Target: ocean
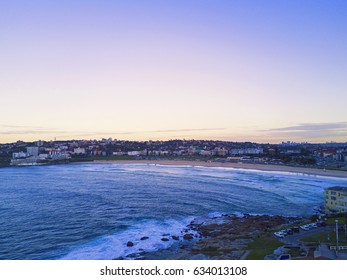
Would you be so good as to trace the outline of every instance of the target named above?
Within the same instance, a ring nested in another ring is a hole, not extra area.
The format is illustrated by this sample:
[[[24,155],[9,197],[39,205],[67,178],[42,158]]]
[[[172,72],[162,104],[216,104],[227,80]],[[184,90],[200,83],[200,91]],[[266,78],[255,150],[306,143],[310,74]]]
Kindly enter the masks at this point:
[[[195,218],[200,218],[227,213],[240,213],[294,216],[307,216],[314,213],[316,208],[323,205],[323,192],[325,188],[337,185],[347,186],[347,179],[290,173],[211,167],[138,164],[110,164],[78,164],[5,168],[0,169],[0,259],[5,260],[88,259],[92,260],[124,257],[142,251],[153,251],[166,248],[178,241],[170,240],[165,242],[160,239],[167,234],[181,236],[187,225]],[[126,243],[131,240],[135,245],[129,248]],[[146,240],[140,239],[147,236]]]

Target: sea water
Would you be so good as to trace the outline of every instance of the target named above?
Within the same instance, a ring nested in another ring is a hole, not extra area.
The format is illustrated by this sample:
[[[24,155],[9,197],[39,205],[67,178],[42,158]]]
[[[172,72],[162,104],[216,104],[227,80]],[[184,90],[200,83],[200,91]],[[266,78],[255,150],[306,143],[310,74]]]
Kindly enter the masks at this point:
[[[306,216],[314,213],[314,209],[323,204],[323,192],[325,188],[337,185],[347,186],[347,179],[279,172],[271,172],[225,168],[181,166],[169,166],[150,164],[113,164],[79,164],[6,168],[0,169],[0,259],[110,259],[124,257],[137,252],[159,250],[172,245],[175,241],[170,238],[166,243],[160,239],[169,234],[182,236],[186,227],[193,219],[217,214],[239,212],[243,213],[297,216]],[[135,245],[130,248],[126,245],[129,240]],[[146,240],[140,239],[148,236]]]

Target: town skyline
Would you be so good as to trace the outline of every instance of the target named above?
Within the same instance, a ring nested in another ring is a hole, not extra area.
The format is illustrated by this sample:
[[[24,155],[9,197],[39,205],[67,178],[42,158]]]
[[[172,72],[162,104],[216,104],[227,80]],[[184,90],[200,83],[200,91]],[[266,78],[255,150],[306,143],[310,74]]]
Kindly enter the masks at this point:
[[[90,139],[113,138],[137,141],[183,139],[210,139],[224,141],[267,143],[279,143],[287,141],[319,143],[347,141],[347,119],[345,109],[347,102],[347,35],[346,1],[271,1],[154,1],[69,1],[49,2],[40,0],[30,1],[19,0],[0,2],[0,61],[0,98],[2,106],[0,112],[0,143],[11,143],[20,140],[26,141],[62,139]]]
[[[176,139],[167,141],[129,141],[109,138],[98,140],[77,140],[43,141],[28,142],[18,141],[14,143],[0,144],[0,167],[51,164],[89,161],[98,160],[195,160],[201,160],[205,162],[233,162],[272,165],[281,165],[326,168],[332,168],[346,170],[347,166],[347,143],[324,143],[316,144],[304,142],[300,143],[288,141],[277,144],[246,142],[231,142],[225,141]]]
[[[72,137],[68,138],[58,138],[56,137],[48,139],[38,138],[27,140],[23,140],[22,138],[9,142],[0,142],[0,145],[5,145],[19,143],[28,143],[47,142],[45,143],[54,142],[73,142],[71,141],[81,142],[96,141],[94,142],[107,141],[132,142],[136,143],[157,142],[183,141],[188,141],[186,142],[195,141],[207,142],[243,143],[249,143],[263,145],[287,145],[316,144],[347,144],[347,139],[344,141],[324,141],[320,142],[302,141],[292,141],[292,139],[288,140],[288,139],[278,142],[265,141],[263,142],[246,140],[242,141],[232,140],[224,140],[208,138],[184,138],[158,139],[140,139],[120,138],[115,138],[108,135],[108,136],[96,138],[76,138]]]
[[[126,141],[133,141],[137,142],[154,141],[187,140],[215,141],[236,142],[250,142],[262,144],[279,144],[285,142],[318,144],[325,143],[347,143],[347,136],[337,137],[333,137],[334,134],[341,134],[340,129],[343,131],[345,126],[347,127],[347,122],[339,123],[305,124],[284,128],[280,128],[267,131],[262,131],[263,135],[269,134],[269,137],[256,135],[245,137],[247,136],[224,137],[223,135],[212,137],[207,134],[198,134],[207,131],[222,131],[226,128],[214,128],[170,130],[146,131],[101,132],[79,131],[68,134],[67,132],[37,127],[31,127],[0,125],[4,130],[0,132],[0,144],[14,143],[18,141],[28,142],[43,141],[68,141],[75,140],[79,141],[90,140],[98,140],[111,138]],[[153,139],[150,134],[162,133],[162,136]],[[319,136],[322,132],[327,137],[315,137],[317,133]],[[285,135],[280,137],[272,137],[276,133]],[[297,138],[292,132],[299,132]],[[313,137],[306,136],[311,133]],[[275,132],[271,136],[271,131]],[[287,134],[290,138],[286,137]],[[15,131],[10,129],[16,129]]]

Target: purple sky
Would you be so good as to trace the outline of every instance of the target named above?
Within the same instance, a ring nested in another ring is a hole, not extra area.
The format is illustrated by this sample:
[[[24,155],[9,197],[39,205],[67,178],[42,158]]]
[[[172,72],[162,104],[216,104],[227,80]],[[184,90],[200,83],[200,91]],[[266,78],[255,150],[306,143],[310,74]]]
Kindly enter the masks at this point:
[[[184,138],[189,139],[215,139],[237,141],[277,142],[289,140],[318,142],[333,141],[347,141],[347,16],[347,1],[246,1],[96,1],[13,1],[0,1],[0,143],[20,140],[90,138],[108,137],[139,140]]]

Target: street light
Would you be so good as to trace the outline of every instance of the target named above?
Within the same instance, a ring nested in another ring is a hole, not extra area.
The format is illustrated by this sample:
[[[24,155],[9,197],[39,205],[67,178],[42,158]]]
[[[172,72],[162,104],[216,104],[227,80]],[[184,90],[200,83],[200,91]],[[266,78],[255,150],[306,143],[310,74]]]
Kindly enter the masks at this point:
[[[336,224],[336,250],[338,250],[338,220],[335,220]]]

